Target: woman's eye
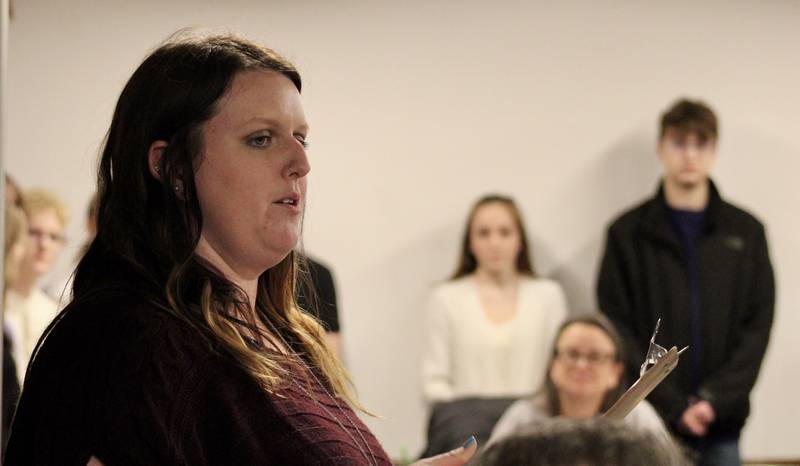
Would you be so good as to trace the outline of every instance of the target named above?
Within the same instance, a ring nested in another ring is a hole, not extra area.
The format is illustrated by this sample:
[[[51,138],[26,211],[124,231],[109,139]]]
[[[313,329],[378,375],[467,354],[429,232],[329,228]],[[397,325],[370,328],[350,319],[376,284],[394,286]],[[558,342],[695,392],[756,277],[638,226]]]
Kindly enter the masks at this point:
[[[268,146],[271,140],[271,135],[259,135],[250,138],[248,142],[251,146],[258,147],[264,147]]]
[[[307,149],[309,146],[309,144],[305,136],[303,135],[298,135],[300,134],[296,135],[295,136],[295,137],[300,144],[305,148]]]

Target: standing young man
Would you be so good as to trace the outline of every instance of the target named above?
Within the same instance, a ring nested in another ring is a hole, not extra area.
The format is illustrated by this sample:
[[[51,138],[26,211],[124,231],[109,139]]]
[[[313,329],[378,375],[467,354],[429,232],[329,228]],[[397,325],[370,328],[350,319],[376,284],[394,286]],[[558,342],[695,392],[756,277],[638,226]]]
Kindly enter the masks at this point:
[[[760,222],[747,212],[724,201],[708,175],[716,159],[717,120],[712,110],[700,101],[679,100],[662,115],[657,152],[663,168],[663,179],[654,197],[621,215],[609,227],[597,285],[599,306],[619,328],[628,347],[628,371],[636,378],[658,317],[662,319],[658,340],[664,346],[690,346],[676,369],[648,398],[672,429],[700,453],[700,465],[739,464],[739,435],[749,413],[749,394],[755,383],[768,342],[774,311],[774,281],[764,228]]]

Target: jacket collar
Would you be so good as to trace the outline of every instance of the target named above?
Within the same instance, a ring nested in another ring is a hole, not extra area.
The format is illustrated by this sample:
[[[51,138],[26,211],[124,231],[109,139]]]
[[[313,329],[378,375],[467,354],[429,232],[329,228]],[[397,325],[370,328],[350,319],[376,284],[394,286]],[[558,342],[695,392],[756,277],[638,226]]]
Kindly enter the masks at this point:
[[[670,208],[666,201],[664,191],[663,180],[659,182],[654,198],[646,206],[643,217],[643,222],[642,227],[644,231],[654,236],[677,245],[677,239],[670,224],[669,213]],[[709,200],[705,211],[706,215],[705,224],[703,232],[706,233],[713,231],[720,223],[721,209],[723,202],[715,184],[709,177]]]

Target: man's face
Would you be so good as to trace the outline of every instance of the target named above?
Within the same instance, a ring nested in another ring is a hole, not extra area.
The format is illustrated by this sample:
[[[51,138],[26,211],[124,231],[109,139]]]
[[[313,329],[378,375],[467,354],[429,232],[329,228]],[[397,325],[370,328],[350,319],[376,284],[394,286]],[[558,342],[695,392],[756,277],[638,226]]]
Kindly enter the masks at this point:
[[[657,151],[662,164],[665,178],[668,182],[675,183],[685,188],[690,188],[706,181],[716,159],[716,140],[703,138],[695,133],[686,133],[673,128],[667,128],[658,145]]]
[[[28,220],[30,243],[22,267],[29,270],[37,277],[42,276],[50,270],[55,260],[62,249],[65,241],[64,234],[64,226],[54,210],[46,209],[29,215]]]

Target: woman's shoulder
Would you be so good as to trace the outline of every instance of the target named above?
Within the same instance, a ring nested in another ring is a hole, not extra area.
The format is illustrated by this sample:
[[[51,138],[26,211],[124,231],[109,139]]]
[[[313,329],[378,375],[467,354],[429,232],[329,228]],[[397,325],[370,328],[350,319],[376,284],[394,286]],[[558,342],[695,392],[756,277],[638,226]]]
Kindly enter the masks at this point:
[[[211,362],[212,348],[204,339],[199,332],[155,302],[143,296],[128,292],[109,292],[73,301],[57,316],[35,359],[52,370],[66,357],[75,359],[98,371],[106,371],[119,377],[136,377],[151,373],[180,374],[203,361]]]
[[[548,278],[532,277],[523,277],[520,282],[520,288],[522,292],[531,295],[535,295],[539,298],[561,302],[565,300],[563,290],[560,284],[556,281]]]
[[[471,276],[465,276],[460,278],[448,280],[435,285],[430,292],[431,299],[451,300],[454,299],[460,299],[469,293],[474,291],[474,284]]]
[[[642,400],[631,412],[626,418],[626,421],[638,428],[659,433],[667,431],[661,418],[651,404],[646,400]]]
[[[558,282],[550,278],[538,277],[522,276],[520,280],[520,286],[531,289],[542,290],[553,293],[562,293],[562,288]]]
[[[642,400],[641,402],[636,405],[630,414],[632,418],[639,419],[659,418],[659,417],[653,406],[646,400]]]
[[[55,326],[54,331],[63,323],[66,328],[85,327],[110,332],[121,331],[116,337],[131,340],[152,337],[154,333],[163,332],[184,334],[187,326],[183,321],[169,311],[166,304],[160,304],[157,299],[128,290],[109,290],[77,299],[70,303],[59,316],[59,324]]]
[[[544,406],[544,399],[542,394],[535,394],[518,400],[511,404],[503,414],[494,427],[489,443],[494,443],[501,439],[510,435],[523,426],[538,422],[549,417]]]
[[[233,384],[247,385],[244,372],[212,350],[194,330],[177,318],[135,293],[103,293],[76,300],[61,312],[40,345],[27,375],[15,422],[17,444],[26,444],[44,436],[54,439],[42,448],[55,455],[81,448],[101,438],[110,446],[135,445],[141,431],[148,431],[149,446],[139,445],[142,454],[170,451],[168,446],[187,431],[186,422],[199,407],[210,403],[229,404],[223,395],[237,392]],[[70,443],[52,438],[52,426],[66,426],[77,435]],[[165,462],[162,458],[158,461],[143,461],[136,464]],[[215,390],[218,398],[203,395]]]
[[[514,419],[519,424],[528,424],[546,416],[543,411],[541,400],[536,397],[531,397],[529,396],[518,400],[511,404],[504,414],[504,418]]]

